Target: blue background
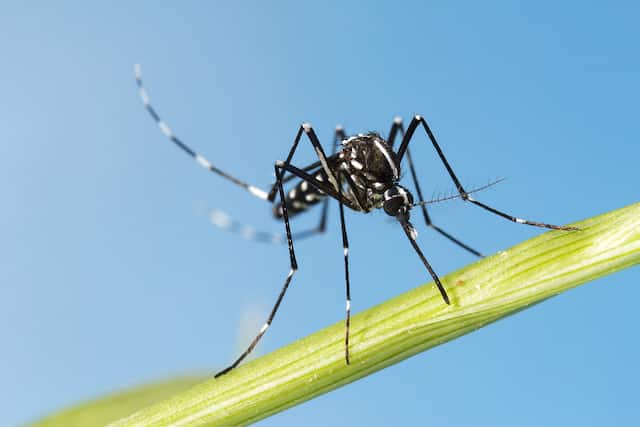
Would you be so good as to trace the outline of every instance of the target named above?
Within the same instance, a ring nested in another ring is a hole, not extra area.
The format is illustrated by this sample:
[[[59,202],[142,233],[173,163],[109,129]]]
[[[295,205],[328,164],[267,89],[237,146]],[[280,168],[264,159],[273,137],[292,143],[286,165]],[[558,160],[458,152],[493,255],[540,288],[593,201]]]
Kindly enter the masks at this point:
[[[300,121],[309,120],[326,143],[339,122],[352,132],[376,130],[386,133],[394,116],[425,115],[463,183],[471,187],[503,175],[509,180],[477,197],[522,217],[562,224],[638,202],[639,8],[631,3],[564,2],[466,4],[430,3],[317,2],[305,6],[291,0],[274,7],[260,3],[137,3],[99,6],[82,3],[5,5],[1,14],[0,123],[0,242],[0,425],[16,425],[83,399],[143,382],[195,371],[211,371],[228,364],[263,322],[289,268],[286,247],[250,243],[207,223],[206,209],[216,206],[261,229],[280,231],[284,227],[270,218],[270,207],[200,168],[167,142],[142,107],[133,82],[132,64],[142,63],[151,99],[176,133],[218,165],[263,188],[271,181],[273,161],[285,156]],[[637,314],[639,272],[637,267],[569,292],[522,313],[261,422],[260,426],[439,425],[447,426],[638,425],[637,398],[638,369]],[[344,294],[337,206],[332,206],[329,234],[297,244],[300,270],[276,320],[259,349],[262,354],[343,318]],[[354,311],[361,310],[429,280],[400,230],[382,214],[347,213],[351,250]],[[433,207],[432,216],[439,225],[489,254],[541,233],[538,229],[512,224],[459,201]],[[473,261],[473,257],[426,229],[416,215],[421,245],[441,275]],[[413,148],[425,191],[454,189],[422,135]],[[318,220],[314,214],[293,224],[297,230]],[[300,165],[314,158],[308,146],[298,157]]]

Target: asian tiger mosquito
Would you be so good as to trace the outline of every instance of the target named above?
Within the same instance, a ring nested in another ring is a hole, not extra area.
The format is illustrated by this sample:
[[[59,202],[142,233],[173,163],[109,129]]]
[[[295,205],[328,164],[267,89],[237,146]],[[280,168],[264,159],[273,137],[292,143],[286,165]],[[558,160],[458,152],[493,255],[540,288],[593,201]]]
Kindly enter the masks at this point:
[[[419,115],[414,116],[405,131],[402,120],[398,117],[393,121],[387,140],[375,133],[360,134],[348,137],[342,127],[336,127],[331,155],[326,155],[311,125],[306,122],[300,125],[285,161],[276,161],[274,167],[276,180],[268,192],[242,181],[218,168],[179,139],[156,112],[143,85],[140,65],[135,65],[134,70],[136,81],[143,104],[163,134],[201,166],[243,188],[257,198],[273,203],[273,215],[284,222],[290,260],[290,269],[282,288],[268,318],[246,350],[228,367],[214,375],[218,377],[232,370],[249,355],[270,326],[295,273],[298,269],[289,218],[323,202],[320,221],[317,227],[295,234],[296,238],[307,237],[325,231],[329,199],[338,200],[343,247],[346,296],[345,337],[345,361],[349,365],[349,334],[351,305],[349,271],[349,247],[344,215],[344,206],[359,212],[368,213],[376,209],[381,209],[398,222],[413,248],[433,279],[445,303],[450,305],[450,299],[443,284],[427,260],[416,241],[417,233],[410,221],[410,210],[420,205],[426,225],[457,245],[478,257],[483,255],[434,224],[425,206],[432,201],[425,201],[419,184],[409,148],[409,144],[417,128],[421,126],[456,187],[458,195],[454,196],[515,223],[560,230],[576,230],[575,227],[561,226],[522,219],[501,211],[472,198],[470,194],[495,184],[497,181],[470,191],[465,190],[453,170],[425,119]],[[291,163],[303,135],[311,144],[318,158],[316,162],[301,168]],[[401,175],[401,163],[405,156],[419,200],[416,204],[410,191],[399,183]],[[285,194],[284,183],[296,178],[300,179],[298,183]],[[230,218],[223,217],[216,220],[220,226],[231,226]],[[398,133],[402,136],[399,147],[394,151],[394,144]],[[340,151],[336,151],[337,142],[341,142]],[[279,202],[274,201],[277,193],[279,197]]]

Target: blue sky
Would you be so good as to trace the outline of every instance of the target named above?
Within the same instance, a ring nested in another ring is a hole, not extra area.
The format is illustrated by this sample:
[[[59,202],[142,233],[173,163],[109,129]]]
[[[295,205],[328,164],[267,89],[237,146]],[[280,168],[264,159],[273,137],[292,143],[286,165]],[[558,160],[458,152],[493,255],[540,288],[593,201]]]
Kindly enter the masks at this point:
[[[173,130],[215,163],[264,188],[271,180],[274,160],[285,157],[300,121],[311,121],[323,141],[328,141],[336,123],[352,132],[387,131],[394,116],[425,115],[464,185],[481,185],[498,176],[508,180],[477,198],[522,217],[562,224],[638,202],[639,10],[631,1],[604,6],[593,2],[494,2],[481,4],[334,2],[281,2],[277,9],[263,3],[137,3],[101,6],[72,1],[54,5],[43,2],[5,6],[1,15],[3,64],[0,70],[2,141],[0,145],[0,337],[3,343],[0,370],[0,425],[16,425],[83,399],[139,383],[195,371],[212,371],[233,360],[249,331],[258,330],[289,268],[286,248],[251,243],[210,226],[203,211],[216,206],[261,229],[280,231],[283,226],[270,218],[270,207],[197,167],[164,139],[142,108],[135,89],[131,66],[141,62],[152,99]],[[639,423],[636,407],[639,349],[637,337],[638,268],[597,281],[260,423],[264,426],[429,425],[455,426],[630,425]],[[296,245],[300,270],[278,316],[259,350],[263,354],[343,318],[344,306],[341,247],[336,205],[331,208],[328,234]],[[425,282],[429,278],[399,229],[380,214],[346,213],[351,243],[353,309],[359,311]],[[541,233],[534,228],[512,224],[458,201],[432,207],[434,222],[489,254]],[[443,274],[473,261],[472,257],[428,230],[416,219],[422,247],[437,271]],[[454,189],[425,139],[416,142],[414,152],[426,194]],[[292,226],[299,229],[317,220],[312,213]],[[301,152],[300,164],[313,159],[311,150]]]

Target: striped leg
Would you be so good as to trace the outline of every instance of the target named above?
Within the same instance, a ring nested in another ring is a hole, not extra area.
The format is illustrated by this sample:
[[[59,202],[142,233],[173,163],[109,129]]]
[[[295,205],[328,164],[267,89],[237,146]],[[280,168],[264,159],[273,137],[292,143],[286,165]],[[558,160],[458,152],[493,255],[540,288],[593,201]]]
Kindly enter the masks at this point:
[[[418,255],[433,279],[446,304],[450,305],[450,300],[446,291],[438,276],[429,263],[416,242],[417,232],[409,221],[407,217],[397,217],[404,231],[415,251]]]
[[[294,234],[295,239],[304,238],[323,233],[326,231],[326,223],[328,215],[329,198],[326,198],[322,203],[322,210],[318,226],[312,229],[302,231]],[[338,146],[342,140],[346,139],[347,137],[343,127],[339,125],[335,128],[331,152],[331,157],[335,154]],[[306,172],[322,166],[322,159],[304,168],[301,169]],[[295,178],[299,177],[293,173],[288,176],[283,178],[283,183]]]
[[[464,189],[446,158],[436,139],[424,118],[422,116],[416,115],[411,121],[404,136],[401,144],[397,152],[398,157],[401,161],[406,151],[408,155],[408,146],[417,127],[421,124],[431,143],[450,176],[463,200],[471,203],[508,220],[516,223],[529,225],[544,228],[562,230],[579,230],[575,227],[565,226],[561,226],[528,220],[516,217],[475,200]]]
[[[143,85],[141,67],[137,63],[134,67],[134,73],[140,96],[145,107],[164,135],[168,138],[178,147],[191,157],[202,167],[230,181],[246,190],[257,198],[264,200],[268,200],[268,193],[255,186],[248,184],[225,172],[215,166],[208,160],[204,157],[196,152],[177,137],[170,128],[160,117],[150,103],[150,99]]]
[[[220,228],[238,234],[245,239],[263,243],[280,244],[287,242],[285,234],[267,232],[258,230],[248,225],[242,224],[220,209],[212,209],[209,213],[209,219],[211,223]],[[322,202],[322,209],[319,222],[317,226],[309,229],[300,231],[292,234],[294,240],[298,240],[308,238],[325,232],[328,212],[329,197]],[[334,133],[334,137],[331,155],[335,154],[337,146],[342,140],[346,139],[346,134],[341,126],[337,126]],[[320,160],[302,168],[303,171],[308,172],[316,169],[321,166]],[[293,179],[300,179],[297,175],[291,174],[282,179],[283,184]]]
[[[476,256],[483,257],[481,253],[445,231],[433,223],[428,212],[425,204],[420,204],[426,225],[462,248]],[[393,148],[396,136],[399,132],[403,140],[405,133],[402,118],[398,117],[394,119],[389,135],[388,142]],[[424,201],[424,199],[410,152],[407,146],[407,159],[410,171],[420,203]]]
[[[292,278],[298,268],[295,254],[287,209],[286,204],[284,204],[285,196],[282,181],[282,164],[275,164],[275,171],[277,179],[277,185],[281,202],[283,207],[283,218],[287,238],[290,261],[290,270],[285,280],[284,284],[267,320],[249,346],[230,366],[215,374],[216,378],[227,373],[233,369],[247,357],[251,353],[272,323],[289,286]]]
[[[348,259],[349,249],[349,245],[344,216],[344,204],[339,199],[339,206],[341,225],[344,259],[345,279],[346,301],[345,333],[345,358],[346,364],[350,364],[349,347],[350,317],[351,317],[351,300],[350,287],[349,266]],[[342,189],[339,187],[339,193],[342,194]]]
[[[310,125],[304,123],[300,128],[286,162],[278,161],[275,165],[276,186],[282,206],[282,216],[285,227],[286,237],[288,245],[290,261],[290,270],[285,280],[284,284],[267,320],[248,347],[231,365],[214,375],[217,378],[229,372],[241,363],[253,350],[264,335],[272,323],[291,282],[292,277],[298,269],[293,242],[293,237],[291,231],[288,211],[285,202],[285,196],[283,182],[284,173],[288,172],[306,181],[311,185],[323,191],[328,195],[335,198],[342,203],[352,203],[341,195],[337,181],[329,169],[327,165],[326,157]],[[335,186],[326,182],[318,181],[304,171],[294,166],[289,164],[298,145],[302,131],[307,134],[317,153],[323,168],[328,171],[327,176],[332,177],[336,184]]]
[[[299,128],[289,153],[283,164],[289,166],[296,151],[303,134],[305,134],[312,145],[318,157],[321,168],[327,176],[329,183],[336,192],[338,188],[338,181],[329,167],[327,161],[327,157],[311,125],[305,122]],[[287,169],[286,166],[283,170],[283,177],[276,176],[276,182],[268,194],[268,200],[274,200],[278,182],[286,182],[287,180],[284,174]],[[299,171],[304,172],[301,169],[295,168]]]
[[[338,144],[347,138],[346,134],[342,126],[336,126],[333,140],[331,152],[331,156],[335,155],[337,148]],[[329,198],[327,198],[323,201],[322,212],[320,222],[317,228],[318,233],[323,233],[326,229],[326,223],[328,215]]]
[[[334,134],[333,145],[331,155],[335,154],[338,147],[344,139],[347,139],[347,136],[342,126],[338,125],[335,129]],[[322,165],[321,161],[317,161],[312,163],[301,169],[306,172],[316,169]],[[295,175],[291,174],[283,178],[283,184],[287,183],[292,180],[299,178]]]

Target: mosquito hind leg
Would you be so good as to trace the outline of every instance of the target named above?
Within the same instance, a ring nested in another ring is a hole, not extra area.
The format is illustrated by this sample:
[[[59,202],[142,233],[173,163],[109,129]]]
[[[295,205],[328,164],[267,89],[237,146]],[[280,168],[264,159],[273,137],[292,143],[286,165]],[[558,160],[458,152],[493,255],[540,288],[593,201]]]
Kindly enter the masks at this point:
[[[224,178],[249,192],[249,193],[258,198],[264,200],[268,200],[268,193],[257,187],[249,184],[222,170],[215,166],[203,156],[199,154],[177,137],[165,121],[163,121],[152,105],[148,94],[143,84],[141,68],[138,63],[134,67],[135,80],[139,90],[139,94],[144,106],[163,134],[180,149],[195,160],[196,163],[205,169]]]

